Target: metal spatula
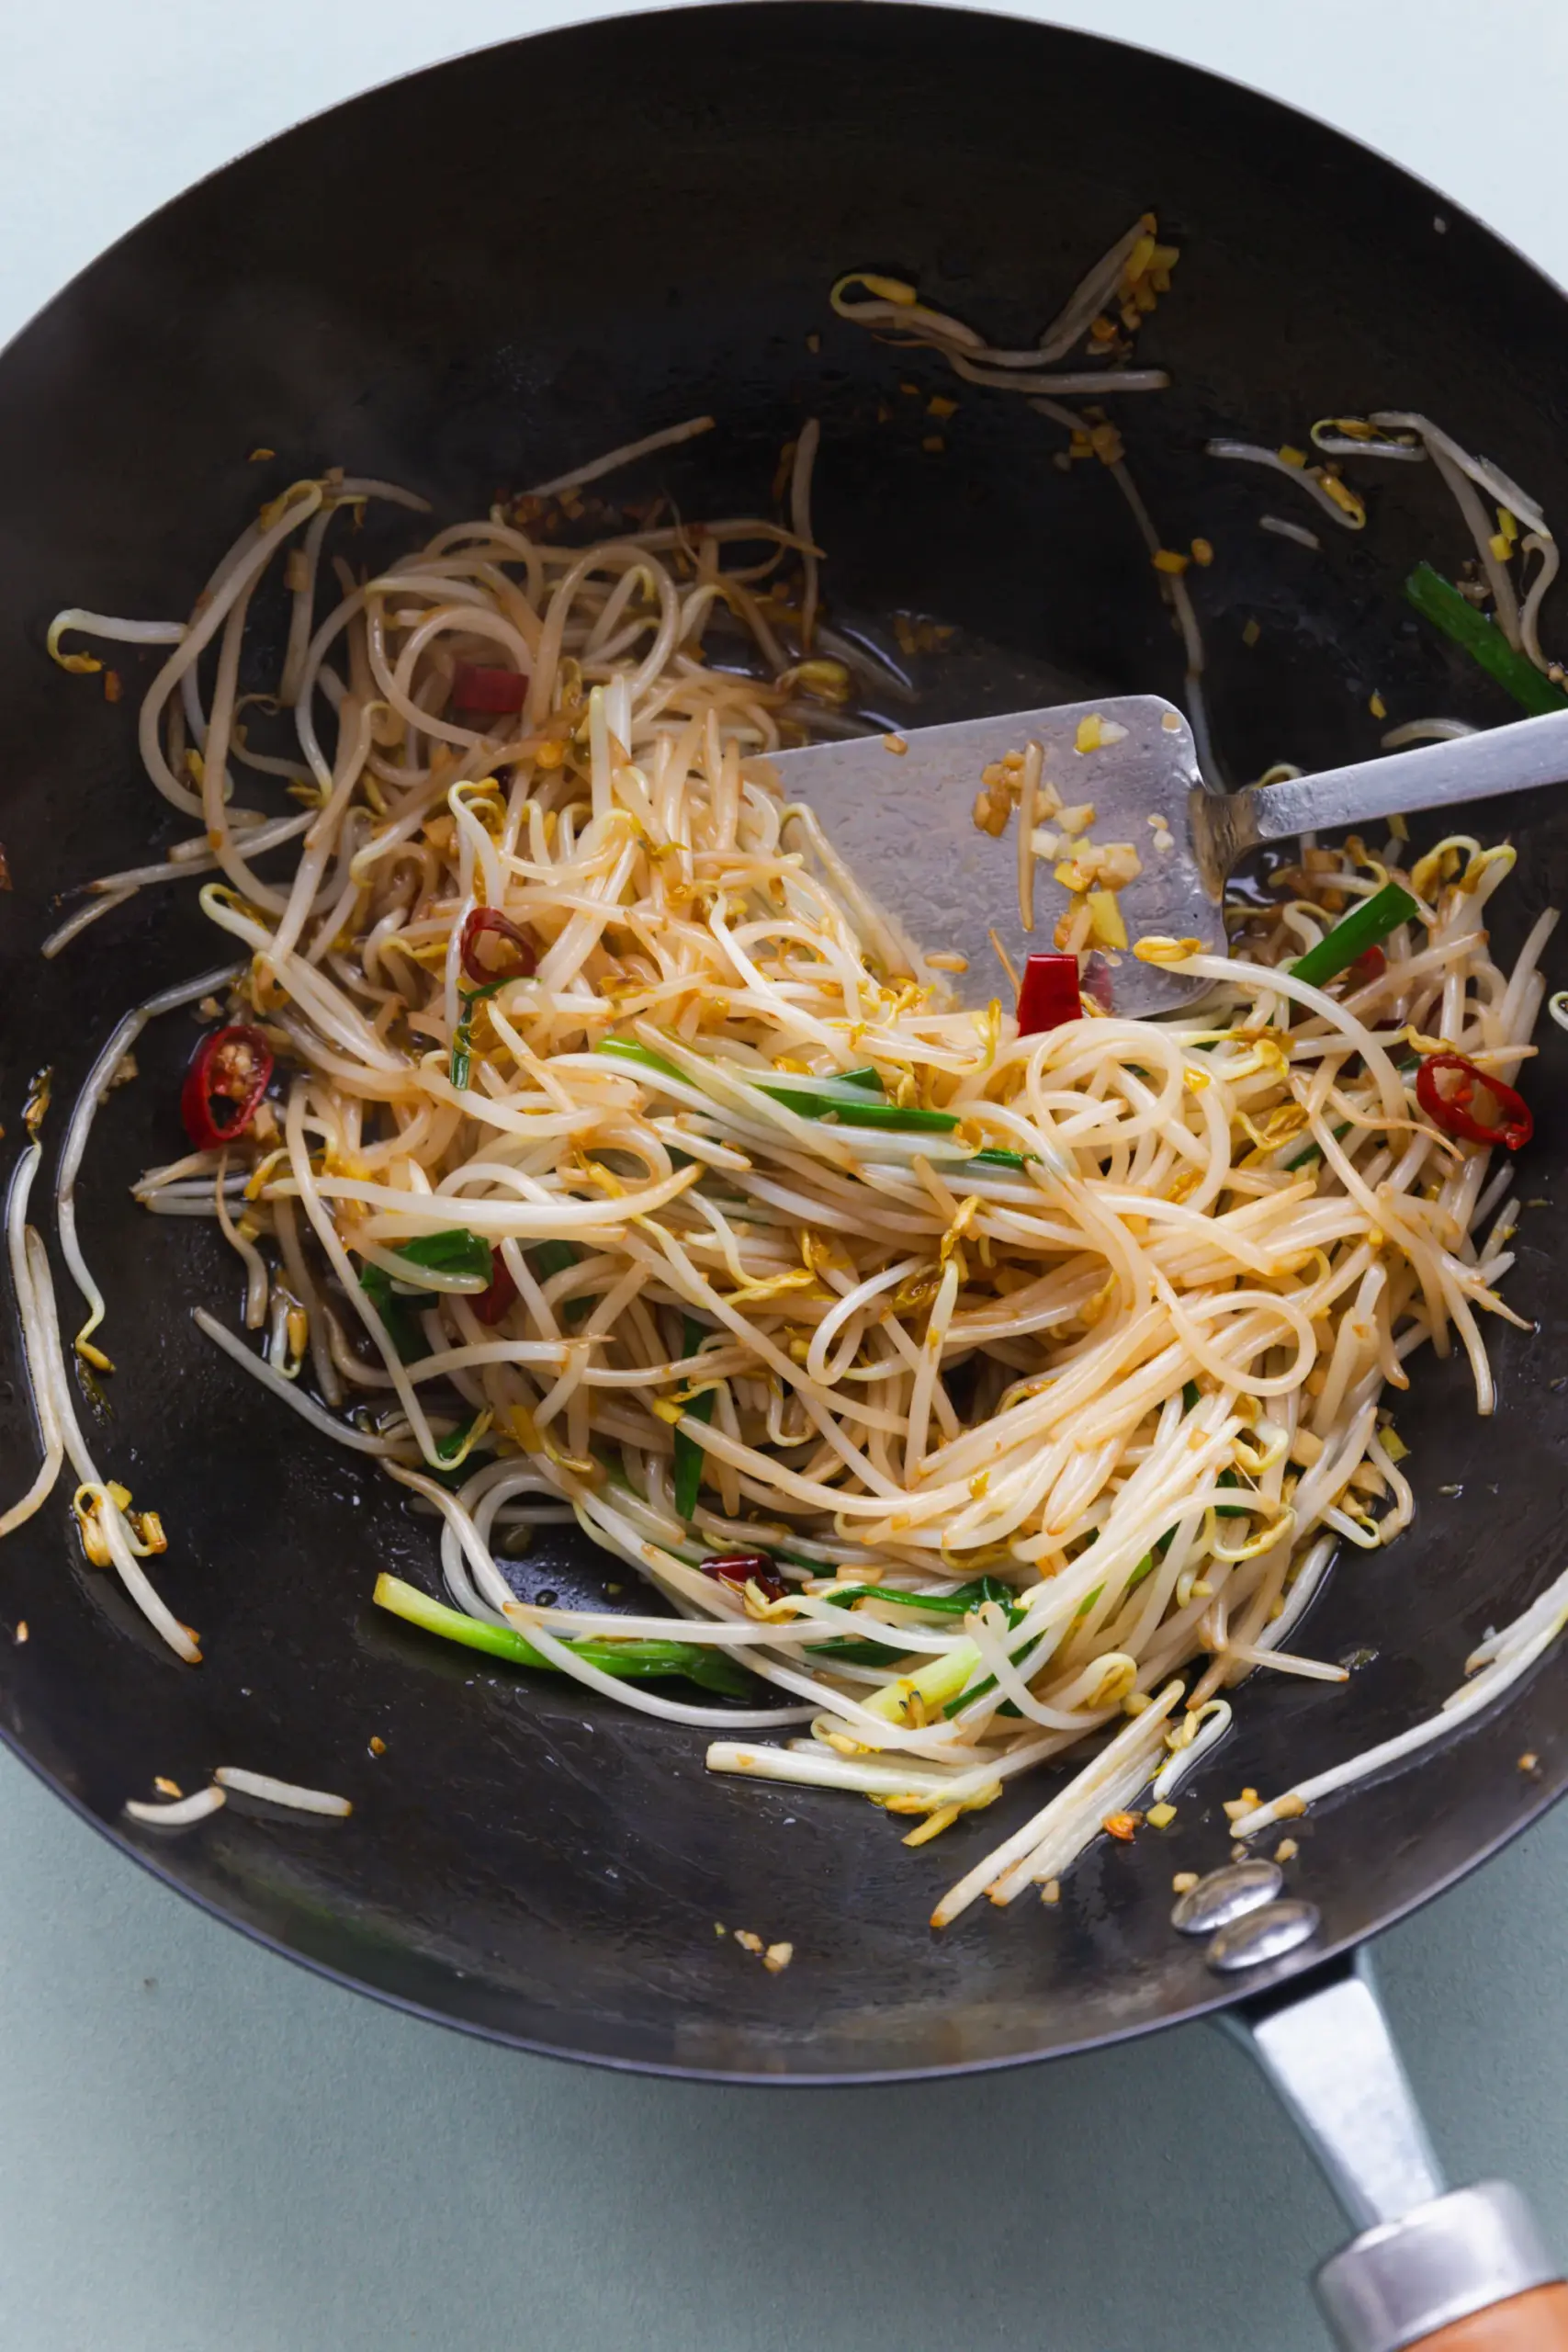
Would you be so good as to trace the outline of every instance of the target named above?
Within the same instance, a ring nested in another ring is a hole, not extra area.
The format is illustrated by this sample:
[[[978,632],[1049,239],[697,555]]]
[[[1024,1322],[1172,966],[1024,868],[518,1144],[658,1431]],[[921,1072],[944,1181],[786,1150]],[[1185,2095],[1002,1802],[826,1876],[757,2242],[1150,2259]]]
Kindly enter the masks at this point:
[[[1006,988],[989,934],[993,929],[1016,964],[1030,952],[1053,949],[1055,922],[1068,902],[1046,858],[1036,866],[1034,932],[1025,934],[1020,914],[1016,808],[1000,838],[979,830],[974,811],[986,767],[1040,744],[1043,779],[1066,806],[1093,805],[1086,836],[1098,844],[1134,843],[1142,871],[1117,894],[1126,934],[1196,938],[1211,952],[1224,952],[1222,895],[1228,872],[1254,846],[1411,811],[1442,808],[1568,780],[1568,710],[1280,784],[1223,795],[1203,786],[1186,719],[1162,698],[1140,695],[788,751],[773,762],[787,797],[808,804],[865,895],[922,951],[956,951],[969,967],[953,983],[962,1001],[980,1006]],[[1112,1009],[1136,1016],[1173,1009],[1200,993],[1205,983],[1122,953],[1111,959]],[[1077,750],[1083,721],[1098,722],[1083,731],[1100,747]]]

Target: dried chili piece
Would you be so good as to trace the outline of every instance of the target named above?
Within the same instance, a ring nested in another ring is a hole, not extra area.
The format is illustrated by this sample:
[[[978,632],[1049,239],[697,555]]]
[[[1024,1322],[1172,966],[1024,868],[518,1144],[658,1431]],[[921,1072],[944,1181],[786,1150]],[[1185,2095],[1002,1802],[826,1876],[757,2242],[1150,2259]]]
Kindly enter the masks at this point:
[[[738,1553],[705,1558],[701,1564],[703,1573],[740,1591],[753,1582],[770,1602],[784,1598],[787,1588],[774,1571],[769,1556],[761,1553]]]

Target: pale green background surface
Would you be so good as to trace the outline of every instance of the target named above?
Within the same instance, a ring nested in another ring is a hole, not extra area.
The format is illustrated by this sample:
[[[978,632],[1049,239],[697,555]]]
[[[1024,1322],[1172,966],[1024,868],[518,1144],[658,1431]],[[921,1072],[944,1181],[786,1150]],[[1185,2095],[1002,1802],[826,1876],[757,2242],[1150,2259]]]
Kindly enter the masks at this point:
[[[886,2092],[728,2091],[614,2076],[503,2053],[376,2008],[265,1955],[153,1885],[0,1756],[0,2346],[6,2352],[916,2352],[1041,2346],[1054,2352],[1306,2352],[1321,2344],[1303,2277],[1344,2232],[1308,2161],[1239,2055],[1201,2028],[1045,2070]],[[444,54],[600,10],[453,0],[438,12],[405,0],[145,0],[28,10],[0,6],[0,334],[154,203],[292,119]],[[1101,1],[1044,14],[1178,52],[1322,113],[1436,180],[1568,279],[1559,152],[1568,83],[1568,11],[1556,0]],[[1382,1946],[1388,2002],[1441,2153],[1455,2180],[1506,2170],[1531,2193],[1551,2238],[1568,2254],[1568,1813]]]

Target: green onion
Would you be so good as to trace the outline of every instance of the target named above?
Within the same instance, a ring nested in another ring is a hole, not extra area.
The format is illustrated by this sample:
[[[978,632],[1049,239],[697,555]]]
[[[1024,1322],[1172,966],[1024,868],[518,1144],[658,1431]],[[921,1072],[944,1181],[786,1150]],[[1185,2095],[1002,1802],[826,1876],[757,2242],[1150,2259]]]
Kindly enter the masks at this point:
[[[1184,1385],[1182,1393],[1183,1405],[1186,1411],[1190,1412],[1197,1408],[1201,1399],[1201,1392],[1196,1381],[1189,1380]]]
[[[650,1680],[678,1676],[725,1697],[745,1698],[752,1694],[752,1680],[727,1653],[715,1646],[671,1640],[594,1636],[570,1639],[562,1645],[608,1675],[629,1680]],[[476,1620],[434,1600],[404,1581],[383,1573],[378,1577],[373,1595],[374,1603],[422,1629],[513,1663],[546,1671],[560,1670],[517,1631]]]
[[[912,1608],[934,1613],[961,1616],[986,1601],[995,1601],[1010,1608],[1018,1599],[1013,1588],[991,1577],[980,1577],[944,1595],[916,1594],[874,1585],[842,1588],[818,1597],[833,1606],[850,1606],[859,1599],[878,1599],[897,1606]],[[791,1555],[781,1552],[776,1556],[786,1559]]]
[[[378,1315],[400,1359],[405,1363],[412,1362],[428,1352],[422,1336],[385,1271],[377,1264],[368,1264],[360,1269],[359,1283]]]
[[[943,1707],[943,1715],[950,1719],[976,1699],[988,1693],[997,1687],[995,1676],[988,1676],[966,1688]],[[1156,1551],[1145,1555],[1129,1577],[1122,1596],[1123,1600],[1152,1573],[1160,1546],[1156,1545]],[[1103,1583],[1092,1589],[1077,1608],[1071,1622],[1076,1624],[1089,1614],[1106,1589]],[[1010,1611],[1010,1629],[1016,1626],[1025,1613],[1021,1608],[1014,1607]],[[1020,1711],[1010,1701],[998,1710],[998,1713],[1019,1714]]]
[[[1321,1148],[1315,1141],[1305,1146],[1290,1159],[1281,1163],[1282,1171],[1290,1172],[1322,1157]],[[1340,1139],[1350,1131],[1350,1122],[1344,1122],[1336,1125],[1332,1131],[1336,1140]]]
[[[528,1246],[525,1250],[525,1257],[531,1270],[542,1283],[581,1261],[581,1252],[575,1245],[561,1239],[549,1239]],[[581,1321],[596,1302],[592,1295],[567,1299],[558,1309],[562,1320],[571,1328]]]
[[[881,1084],[874,1071],[794,1084],[784,1079],[756,1083],[756,1090],[807,1118],[840,1117],[847,1125],[907,1132],[952,1132],[961,1124],[955,1114],[911,1107],[907,1109],[873,1097],[870,1083]],[[682,1083],[692,1083],[674,1064],[637,1041],[609,1036],[597,1041],[593,1050],[633,1063],[653,1074]],[[726,1073],[739,1079],[745,1074],[736,1067]]]
[[[1248,1507],[1242,1505],[1228,1505],[1216,1503],[1213,1507],[1216,1516],[1249,1516]],[[1219,1474],[1216,1483],[1223,1487],[1237,1487],[1240,1482],[1233,1470],[1224,1470]]]
[[[906,1646],[899,1642],[895,1629],[889,1628],[883,1636],[837,1637],[822,1643],[806,1645],[806,1655],[842,1664],[886,1668],[891,1655],[900,1654]]]
[[[524,1252],[531,1270],[542,1283],[580,1261],[580,1252],[575,1245],[562,1239],[548,1239],[528,1246]]]
[[[853,1126],[871,1127],[897,1132],[951,1133],[960,1125],[960,1119],[954,1114],[914,1106],[901,1107],[888,1103],[870,1103],[863,1109],[846,1110],[843,1123]],[[837,1110],[838,1104],[830,1104],[829,1108]]]
[[[818,1078],[782,1072],[751,1080],[759,1091],[782,1102],[798,1106],[806,1102],[825,1102],[862,1114],[869,1107],[897,1107],[886,1104],[886,1091],[878,1073],[870,1067],[847,1073],[833,1073]]]
[[[476,1410],[444,1437],[436,1441],[435,1453],[444,1463],[455,1464],[464,1457],[464,1449],[480,1414]]]
[[[868,1102],[864,1108],[845,1106],[835,1101],[825,1101],[820,1109],[815,1109],[806,1115],[825,1116],[830,1114],[840,1115],[845,1125],[909,1133],[952,1133],[961,1122],[955,1114],[912,1106],[902,1107],[884,1102]]]
[[[757,1082],[757,1091],[807,1118],[840,1118],[845,1125],[907,1132],[953,1132],[960,1123],[955,1114],[912,1106],[905,1107],[870,1097],[857,1082],[822,1080],[801,1085]]]
[[[468,991],[459,991],[460,1012],[452,1045],[449,1080],[456,1090],[465,1090],[468,1087],[471,1067],[472,1037],[472,1008],[476,1003],[492,995],[511,978],[517,977],[514,973]]]
[[[1025,1169],[1028,1160],[1037,1159],[1038,1155],[1022,1155],[1004,1148],[986,1148],[971,1155],[964,1164],[974,1169],[1004,1168],[1021,1172]]]
[[[982,1696],[987,1695],[998,1686],[995,1675],[987,1675],[980,1680],[963,1689],[942,1707],[944,1718],[950,1719],[958,1713],[962,1708]]]
[[[671,1061],[636,1040],[607,1036],[596,1041],[592,1050],[638,1065],[657,1074],[682,1083],[689,1083],[683,1074]]]
[[[395,1246],[395,1254],[406,1258],[412,1264],[445,1274],[470,1277],[487,1287],[494,1278],[491,1245],[466,1227],[439,1229]]]
[[[462,1485],[471,1473],[474,1453],[487,1453],[491,1450],[482,1437],[473,1448],[467,1443],[479,1417],[477,1410],[435,1443],[435,1452],[443,1466],[424,1465],[427,1474],[443,1486],[454,1490]]]
[[[1366,899],[1304,955],[1288,967],[1291,976],[1314,987],[1322,987],[1400,925],[1417,915],[1416,900],[1399,886],[1390,882]]]
[[[871,1598],[938,1614],[959,1616],[988,1600],[1007,1607],[1010,1629],[1021,1622],[1023,1612],[1013,1588],[987,1576],[968,1582],[948,1595],[916,1595],[874,1586],[849,1588],[816,1597],[827,1600],[830,1605],[848,1607],[857,1599]],[[878,1621],[861,1619],[863,1630],[859,1636],[840,1637],[807,1646],[807,1655],[829,1657],[845,1664],[886,1666],[888,1653],[902,1650],[898,1628],[885,1624],[873,1631]]]
[[[675,1510],[683,1521],[690,1522],[694,1512],[705,1470],[705,1452],[686,1431],[677,1427],[674,1432],[673,1457],[673,1485]],[[705,1327],[688,1315],[683,1323],[682,1355],[688,1357],[697,1354],[705,1335]],[[711,1388],[691,1400],[684,1409],[689,1416],[705,1423],[711,1421],[716,1394]]]
[[[943,1706],[944,1718],[951,1719],[972,1702],[991,1692],[997,1686],[997,1677],[987,1674],[976,1682],[964,1684]],[[1010,1630],[1013,1629],[1026,1613],[1021,1608],[1010,1609]],[[1010,1712],[1014,1714],[1021,1713],[1010,1701],[997,1712]]]
[[[1515,650],[1492,619],[1479,611],[1429,564],[1422,561],[1404,582],[1404,594],[1419,614],[1458,645],[1529,712],[1539,715],[1564,707],[1565,695],[1521,652]]]
[[[494,1275],[491,1245],[467,1228],[456,1227],[421,1236],[397,1246],[394,1253],[433,1272],[468,1276],[481,1286],[488,1286]],[[373,1263],[361,1267],[359,1283],[377,1310],[401,1361],[412,1362],[428,1351],[406,1304],[407,1293],[399,1291],[394,1279],[381,1267]],[[427,1302],[431,1295],[427,1286],[410,1284],[411,1291],[422,1289]]]

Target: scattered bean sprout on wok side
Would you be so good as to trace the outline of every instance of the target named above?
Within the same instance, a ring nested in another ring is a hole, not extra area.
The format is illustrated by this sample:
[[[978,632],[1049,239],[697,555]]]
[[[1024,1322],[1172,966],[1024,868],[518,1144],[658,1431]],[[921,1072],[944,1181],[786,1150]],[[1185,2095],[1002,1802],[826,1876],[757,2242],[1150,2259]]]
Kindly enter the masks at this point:
[[[824,623],[826,581],[811,522],[816,419],[781,466],[782,519],[604,508],[588,485],[713,424],[702,417],[576,469],[373,570],[355,558],[367,506],[424,507],[396,485],[330,472],[274,497],[220,559],[185,622],[62,613],[50,650],[81,673],[81,640],[160,648],[139,731],[152,786],[198,828],[158,862],[101,878],[45,952],[141,888],[193,877],[225,961],[132,1009],[107,1041],[69,1117],[55,1193],[62,1257],[85,1305],[74,1355],[108,1378],[104,1300],[76,1224],[74,1189],[99,1109],[147,1022],[193,1005],[209,1023],[181,1098],[189,1148],[142,1176],[136,1198],[155,1216],[215,1219],[243,1270],[242,1321],[199,1306],[199,1329],[314,1432],[378,1464],[436,1519],[445,1598],[383,1576],[376,1600],[416,1626],[712,1736],[712,1769],[863,1794],[929,1842],[1035,1767],[1071,1758],[1042,1808],[961,1874],[933,1917],[1052,1883],[1150,1787],[1161,1805],[1228,1724],[1235,1686],[1267,1672],[1345,1680],[1295,1645],[1337,1547],[1393,1542],[1414,1511],[1387,1398],[1422,1348],[1466,1357],[1482,1414],[1495,1403],[1484,1331],[1513,1256],[1508,1152],[1529,1121],[1516,1090],[1543,995],[1544,914],[1509,972],[1490,958],[1486,910],[1514,853],[1455,835],[1407,867],[1403,843],[1310,846],[1222,956],[1138,942],[1209,984],[1199,1012],[1138,1022],[1069,991],[1039,1028],[1000,1003],[972,1012],[866,900],[807,809],[783,801],[770,753],[839,726],[878,673]],[[1203,643],[1183,556],[1163,548],[1099,398],[1159,390],[1166,374],[1127,363],[1179,257],[1145,216],[1099,263],[1032,348],[1002,350],[898,280],[856,272],[832,290],[844,319],[942,356],[980,397],[1016,390],[1116,482],[1186,647],[1189,705],[1204,759]],[[1217,440],[1213,453],[1294,478],[1333,523],[1366,528],[1367,503],[1341,469],[1364,456],[1438,468],[1476,549],[1440,628],[1483,627],[1543,690],[1558,691],[1537,627],[1556,547],[1529,497],[1415,413],[1325,421],[1309,456]],[[42,1508],[69,1464],[81,1542],[186,1663],[200,1647],[159,1598],[148,1565],[170,1539],[88,1451],[32,1193],[43,1150],[35,1136],[11,1178],[6,1240],[44,1458],[0,1534]],[[1521,1674],[1568,1618],[1568,1582],[1476,1653],[1474,1676],[1435,1723],[1250,1810],[1242,1836],[1419,1747]],[[648,1599],[633,1612],[519,1600],[504,1547],[563,1522],[638,1572]],[[236,1770],[150,1819],[206,1818],[231,1788],[331,1812],[347,1802]],[[278,583],[288,600],[281,668],[253,685],[246,631]],[[1394,739],[1457,731],[1463,721],[1417,716]]]

